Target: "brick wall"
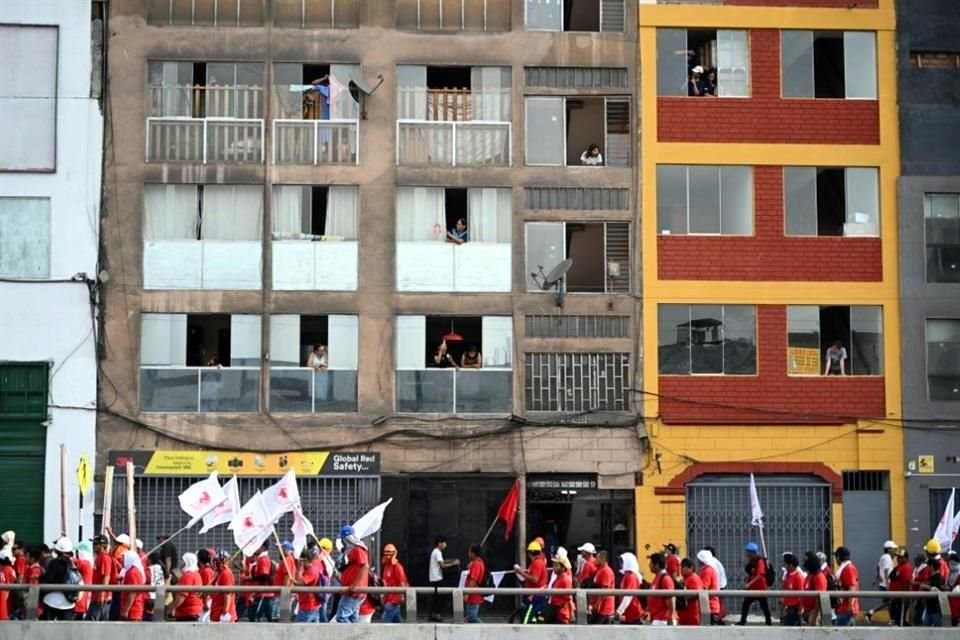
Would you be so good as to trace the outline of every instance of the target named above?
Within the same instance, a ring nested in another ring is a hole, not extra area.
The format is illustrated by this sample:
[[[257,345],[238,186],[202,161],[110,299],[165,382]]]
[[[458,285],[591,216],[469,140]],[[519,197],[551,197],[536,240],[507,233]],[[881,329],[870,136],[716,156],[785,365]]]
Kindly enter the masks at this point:
[[[876,100],[816,99],[781,99],[780,58],[780,35],[778,30],[763,29],[750,32],[751,98],[658,97],[658,138],[660,142],[716,142],[863,144],[879,144],[879,106]]]
[[[852,422],[845,417],[882,417],[886,416],[884,378],[859,376],[801,377],[787,375],[787,360],[786,307],[781,305],[761,305],[757,307],[758,376],[659,376],[660,416],[665,424],[838,424]],[[751,409],[791,412],[795,415],[767,413]],[[737,408],[709,406],[709,403],[738,405]],[[806,414],[829,414],[843,417],[810,416],[802,417]]]
[[[659,278],[665,280],[811,281],[880,282],[883,276],[880,238],[868,237],[807,237],[785,236],[785,217],[783,168],[779,166],[756,166],[754,170],[754,185],[755,227],[753,236],[702,236],[658,235],[658,264]]]

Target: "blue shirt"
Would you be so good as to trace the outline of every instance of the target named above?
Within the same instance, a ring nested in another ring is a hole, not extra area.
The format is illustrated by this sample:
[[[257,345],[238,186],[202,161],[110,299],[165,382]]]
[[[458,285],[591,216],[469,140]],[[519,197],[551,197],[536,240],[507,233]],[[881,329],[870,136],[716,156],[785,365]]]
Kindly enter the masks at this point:
[[[454,229],[450,229],[450,234],[455,238],[463,241],[464,242],[468,242],[468,232],[465,228],[462,232],[455,229],[457,228],[452,228]]]

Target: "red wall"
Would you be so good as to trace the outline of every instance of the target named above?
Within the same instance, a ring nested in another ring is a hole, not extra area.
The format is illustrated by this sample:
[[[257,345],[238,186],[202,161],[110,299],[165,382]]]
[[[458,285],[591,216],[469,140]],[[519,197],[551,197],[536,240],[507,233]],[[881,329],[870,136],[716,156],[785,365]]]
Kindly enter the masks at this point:
[[[813,99],[781,99],[780,62],[780,35],[778,30],[763,29],[750,31],[751,98],[658,97],[658,138],[660,142],[715,142],[860,144],[879,145],[879,108],[877,100]]]
[[[878,282],[882,280],[881,240],[877,238],[843,237],[803,237],[785,236],[785,221],[783,167],[778,166],[756,166],[754,170],[755,236],[705,236],[661,235],[657,238],[659,279],[665,280],[817,281],[856,282]]]
[[[666,424],[842,424],[852,422],[848,417],[882,417],[886,416],[884,378],[855,376],[799,377],[787,375],[787,359],[786,310],[785,306],[761,305],[757,307],[758,367],[756,376],[687,376],[659,375],[660,415]],[[702,405],[697,403],[714,403],[745,408],[730,408]],[[758,412],[749,409],[771,409],[782,414]],[[805,417],[810,414],[828,414]]]
[[[725,0],[724,5],[741,6],[793,7],[834,8],[841,8],[846,9],[850,4],[855,4],[857,8],[878,8],[878,0]]]

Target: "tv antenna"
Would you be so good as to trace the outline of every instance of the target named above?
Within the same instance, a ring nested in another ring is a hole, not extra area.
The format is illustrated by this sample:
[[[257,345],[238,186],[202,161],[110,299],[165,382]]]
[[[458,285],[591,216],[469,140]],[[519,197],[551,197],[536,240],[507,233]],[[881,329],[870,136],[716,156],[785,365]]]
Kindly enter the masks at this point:
[[[573,265],[573,259],[567,258],[554,267],[549,273],[545,274],[542,265],[538,265],[538,271],[530,274],[534,282],[544,291],[556,290],[556,305],[562,308],[564,299],[565,289],[564,282],[566,274]]]

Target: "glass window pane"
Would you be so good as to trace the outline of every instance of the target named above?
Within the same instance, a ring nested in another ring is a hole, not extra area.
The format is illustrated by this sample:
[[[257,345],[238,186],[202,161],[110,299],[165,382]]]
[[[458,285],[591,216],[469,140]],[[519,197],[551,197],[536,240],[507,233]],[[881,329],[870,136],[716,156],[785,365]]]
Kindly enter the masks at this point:
[[[525,0],[525,21],[527,29],[536,30],[551,30],[558,31],[562,30],[563,23],[562,0]]]
[[[50,276],[50,200],[46,198],[0,198],[0,276],[15,277],[41,278]]]
[[[879,209],[878,170],[874,168],[846,168],[845,173],[846,211],[846,222],[844,226],[844,235],[851,236],[879,236]]]
[[[657,204],[658,226],[660,234],[687,234],[687,167],[679,165],[657,165]]]
[[[565,259],[565,240],[563,223],[538,223],[526,223],[526,259],[527,291],[540,291],[541,287],[530,274],[539,274],[541,269],[545,275]]]
[[[525,144],[525,160],[527,165],[564,165],[565,132],[564,107],[564,98],[526,98]]]
[[[718,97],[746,97],[750,95],[749,76],[749,57],[748,34],[747,30],[717,30],[717,69]]]
[[[141,343],[140,366],[186,366],[187,315],[183,314],[168,314],[146,313],[141,315]]]
[[[813,167],[784,167],[786,219],[786,235],[803,235],[816,236],[818,232],[817,209],[817,169]]]
[[[358,326],[358,315],[330,315],[328,319],[328,346],[329,368],[343,370],[356,370],[358,366],[358,345],[359,341]]]
[[[403,315],[396,318],[396,366],[397,370],[408,369],[421,369],[425,368],[428,355],[426,351],[426,316]]]
[[[703,234],[717,234],[721,233],[720,216],[720,169],[716,166],[689,166],[689,232]]]
[[[422,65],[398,65],[396,69],[397,95],[397,119],[425,119],[427,115],[427,92],[426,67]]]
[[[882,320],[882,306],[853,306],[851,310],[851,349],[852,375],[881,375],[883,371],[883,343]]]
[[[924,201],[924,208],[926,240],[927,282],[960,282],[960,197],[956,194],[926,194]]]
[[[270,367],[297,367],[302,366],[300,348],[300,315],[271,315],[270,320]]]
[[[683,304],[659,304],[658,309],[658,350],[659,374],[690,374],[690,306]]]
[[[513,337],[513,316],[482,316],[482,346],[483,368],[510,368],[512,361]]]
[[[786,98],[814,98],[814,70],[813,31],[783,30],[781,34],[782,54],[781,66],[782,78],[782,95]]]
[[[745,375],[752,375],[756,373],[756,308],[751,305],[724,305],[723,310],[723,372],[728,375],[736,374]]]
[[[723,305],[690,305],[691,374],[723,374]]]
[[[721,233],[726,234],[749,235],[753,233],[753,168],[745,166],[726,166],[721,168]]]
[[[507,122],[511,121],[512,86],[511,71],[510,67],[471,67],[471,98],[473,110],[471,120],[477,120]]]
[[[0,170],[19,170],[34,171],[55,169],[56,95],[57,89],[58,29],[49,26],[1,25],[0,30],[0,120],[4,123],[3,142],[0,146]]]
[[[926,320],[927,370],[929,399],[933,401],[960,401],[960,319],[930,319]]]
[[[818,375],[820,371],[820,311],[818,306],[787,306],[788,360],[787,366],[789,375]]]
[[[256,367],[260,365],[261,359],[261,320],[260,315],[232,315],[230,326],[230,366]]]
[[[263,188],[259,186],[245,185],[206,185],[203,190],[201,222],[201,238],[205,240],[236,241],[260,241],[263,222]]]
[[[657,74],[658,96],[687,96],[687,75],[688,71],[687,58],[687,32],[683,29],[657,29]]]
[[[844,33],[844,67],[846,98],[877,99],[877,80],[876,37],[874,32],[868,32],[853,31]]]
[[[359,119],[359,103],[352,96],[349,90],[349,82],[354,79],[360,79],[360,64],[330,64],[330,119]]]

